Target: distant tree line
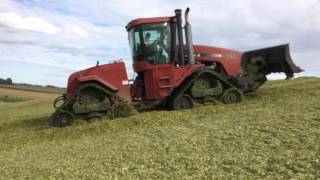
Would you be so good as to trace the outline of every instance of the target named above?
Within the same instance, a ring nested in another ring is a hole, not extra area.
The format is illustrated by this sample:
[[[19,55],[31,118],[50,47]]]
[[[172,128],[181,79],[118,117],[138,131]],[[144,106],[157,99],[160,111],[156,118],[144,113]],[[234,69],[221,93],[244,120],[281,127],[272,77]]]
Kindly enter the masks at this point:
[[[47,85],[44,87],[51,88],[59,88],[59,87],[51,85]]]
[[[0,84],[4,84],[11,85],[13,84],[13,82],[11,78],[4,79],[0,78]]]
[[[44,85],[46,86],[34,84],[22,83],[15,83],[15,85],[31,86],[36,87],[40,87],[53,88],[64,89],[62,88],[57,86],[51,85]]]

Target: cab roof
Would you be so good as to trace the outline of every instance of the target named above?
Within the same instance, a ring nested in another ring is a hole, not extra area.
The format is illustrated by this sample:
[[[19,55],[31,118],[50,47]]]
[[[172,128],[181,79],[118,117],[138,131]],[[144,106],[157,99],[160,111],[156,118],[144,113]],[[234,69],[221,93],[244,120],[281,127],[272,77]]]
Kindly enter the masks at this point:
[[[141,18],[135,19],[128,23],[128,25],[126,27],[127,31],[128,31],[132,28],[139,25],[144,24],[154,23],[169,22],[173,22],[175,21],[175,17],[155,17],[151,18]]]

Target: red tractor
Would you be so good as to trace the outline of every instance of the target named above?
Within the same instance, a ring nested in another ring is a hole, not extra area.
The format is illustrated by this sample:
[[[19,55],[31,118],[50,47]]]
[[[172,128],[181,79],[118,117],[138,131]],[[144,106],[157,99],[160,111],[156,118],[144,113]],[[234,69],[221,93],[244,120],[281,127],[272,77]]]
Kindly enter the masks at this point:
[[[290,56],[288,44],[245,52],[240,52],[228,49],[199,45],[193,45],[192,41],[191,28],[188,18],[189,8],[186,9],[185,16],[185,26],[182,28],[182,13],[180,9],[175,10],[175,17],[140,18],[132,21],[126,26],[128,32],[130,48],[133,61],[133,66],[136,76],[133,80],[128,80],[125,65],[121,60],[108,64],[95,66],[72,74],[68,80],[67,92],[54,103],[56,110],[50,118],[50,124],[55,127],[64,127],[72,124],[75,116],[87,119],[108,115],[112,117],[125,117],[130,115],[131,105],[136,106],[142,105],[161,106],[172,110],[176,110],[192,108],[195,101],[201,103],[210,101],[219,100],[226,104],[236,103],[241,101],[243,94],[256,91],[266,80],[266,75],[275,72],[284,72],[289,80],[294,74],[303,71],[294,64]],[[58,108],[57,105],[59,101],[64,101]],[[185,44],[183,36],[183,28],[185,37]]]

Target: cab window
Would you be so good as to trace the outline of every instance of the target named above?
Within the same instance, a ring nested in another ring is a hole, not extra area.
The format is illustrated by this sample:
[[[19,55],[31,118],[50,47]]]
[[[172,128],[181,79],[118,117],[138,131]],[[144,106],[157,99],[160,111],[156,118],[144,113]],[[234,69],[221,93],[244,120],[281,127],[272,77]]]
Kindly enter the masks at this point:
[[[152,24],[145,24],[132,28],[129,32],[129,40],[132,58],[133,58],[133,61],[137,61],[146,60],[152,64],[161,64],[170,63],[170,46],[171,42],[170,37],[170,25],[167,23],[156,23]]]

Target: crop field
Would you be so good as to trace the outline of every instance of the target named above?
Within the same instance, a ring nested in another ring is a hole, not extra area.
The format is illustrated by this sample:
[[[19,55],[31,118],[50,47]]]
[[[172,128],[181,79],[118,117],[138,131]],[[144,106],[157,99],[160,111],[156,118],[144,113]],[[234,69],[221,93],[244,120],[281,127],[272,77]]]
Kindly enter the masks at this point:
[[[14,86],[13,86],[9,88],[1,86],[0,87],[0,102],[14,102],[26,100],[37,99],[51,99],[58,96],[60,94],[56,93],[50,93],[41,91],[37,91],[26,89],[19,88],[15,89]]]
[[[63,94],[65,90],[66,89],[61,88],[47,87],[37,86],[35,85],[19,84],[10,85],[0,84],[0,88],[10,89],[19,90],[35,92],[39,92],[51,94]]]
[[[268,82],[254,94],[249,96],[241,103],[230,105],[215,103],[197,105],[194,109],[181,111],[166,111],[162,110],[140,113],[136,113],[128,118],[108,119],[95,119],[88,122],[82,120],[67,128],[50,128],[47,122],[50,115],[53,111],[52,105],[53,97],[30,100],[12,103],[0,104],[0,179],[48,179],[160,179],[225,179],[229,178],[246,179],[264,178],[269,179],[316,179],[320,177],[320,78],[298,78],[290,81],[281,80]]]

